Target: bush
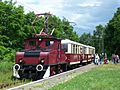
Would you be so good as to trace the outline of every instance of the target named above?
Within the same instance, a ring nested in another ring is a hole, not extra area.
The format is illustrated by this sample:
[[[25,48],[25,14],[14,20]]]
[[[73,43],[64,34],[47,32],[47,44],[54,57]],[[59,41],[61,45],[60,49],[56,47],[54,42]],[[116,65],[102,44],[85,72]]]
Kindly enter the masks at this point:
[[[0,62],[7,62],[5,61],[12,62],[10,61],[14,62],[15,60],[15,50],[10,48],[5,48],[4,46],[0,46]]]
[[[12,62],[10,61],[14,62],[15,60],[15,50],[13,50],[11,49],[9,53],[6,53],[3,57],[3,61],[5,61]]]

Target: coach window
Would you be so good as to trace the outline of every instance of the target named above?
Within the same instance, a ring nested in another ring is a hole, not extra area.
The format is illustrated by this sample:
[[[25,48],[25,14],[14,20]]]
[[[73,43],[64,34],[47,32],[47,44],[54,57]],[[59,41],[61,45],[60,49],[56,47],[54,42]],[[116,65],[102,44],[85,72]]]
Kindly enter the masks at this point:
[[[93,49],[91,49],[91,54],[93,54]]]
[[[76,50],[75,54],[77,54],[77,44],[76,47],[76,49],[75,52]]]
[[[82,49],[82,54],[86,54],[84,52],[84,46]]]
[[[75,54],[75,45],[73,45],[73,54]]]
[[[93,48],[91,52],[92,52],[93,55],[94,53],[94,49]]]
[[[68,52],[68,44],[62,44],[62,48],[61,46],[62,50],[64,50],[66,52]]]
[[[83,54],[86,54],[86,47],[83,47]]]
[[[92,54],[92,49],[90,49],[90,54]]]
[[[80,54],[80,46],[78,46],[78,54]]]
[[[91,50],[92,49],[88,48],[88,54],[91,54]]]
[[[75,54],[77,54],[77,45],[75,45]]]
[[[79,44],[77,47],[77,54],[79,54]]]
[[[84,50],[84,54],[88,54],[86,52],[87,48],[85,46]]]
[[[71,53],[73,53],[73,45],[71,43]]]
[[[93,49],[89,48],[89,54],[92,54],[92,50]]]
[[[76,54],[76,44],[74,49],[74,51],[75,49],[74,54]]]

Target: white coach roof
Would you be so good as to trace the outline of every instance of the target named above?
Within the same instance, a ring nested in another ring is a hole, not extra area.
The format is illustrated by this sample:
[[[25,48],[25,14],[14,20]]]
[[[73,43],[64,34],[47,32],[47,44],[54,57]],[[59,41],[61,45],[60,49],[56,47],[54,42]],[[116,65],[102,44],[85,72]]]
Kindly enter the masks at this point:
[[[67,39],[63,40],[60,42],[63,44],[73,44],[78,45],[87,46],[85,45],[80,43]]]
[[[94,48],[94,47],[82,44],[68,39],[65,39],[60,41],[62,42],[60,43],[65,44],[70,44],[81,45],[85,47]]]

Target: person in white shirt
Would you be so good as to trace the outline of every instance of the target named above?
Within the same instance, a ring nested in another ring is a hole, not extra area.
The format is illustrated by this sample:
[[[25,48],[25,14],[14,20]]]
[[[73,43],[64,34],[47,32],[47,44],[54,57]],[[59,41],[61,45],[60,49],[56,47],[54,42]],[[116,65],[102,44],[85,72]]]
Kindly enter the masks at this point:
[[[99,55],[97,54],[95,54],[95,64],[98,65],[99,57]]]

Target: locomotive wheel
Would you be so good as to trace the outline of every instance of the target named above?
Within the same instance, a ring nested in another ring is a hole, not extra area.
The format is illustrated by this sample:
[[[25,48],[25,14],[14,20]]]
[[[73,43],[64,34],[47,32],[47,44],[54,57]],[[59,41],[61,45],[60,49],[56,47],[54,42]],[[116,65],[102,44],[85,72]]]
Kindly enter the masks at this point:
[[[62,68],[64,73],[66,71],[68,70],[68,64],[64,64]]]
[[[62,66],[58,65],[58,74],[63,72]]]
[[[55,67],[51,67],[50,70],[50,76],[52,76],[56,74],[56,72]]]

